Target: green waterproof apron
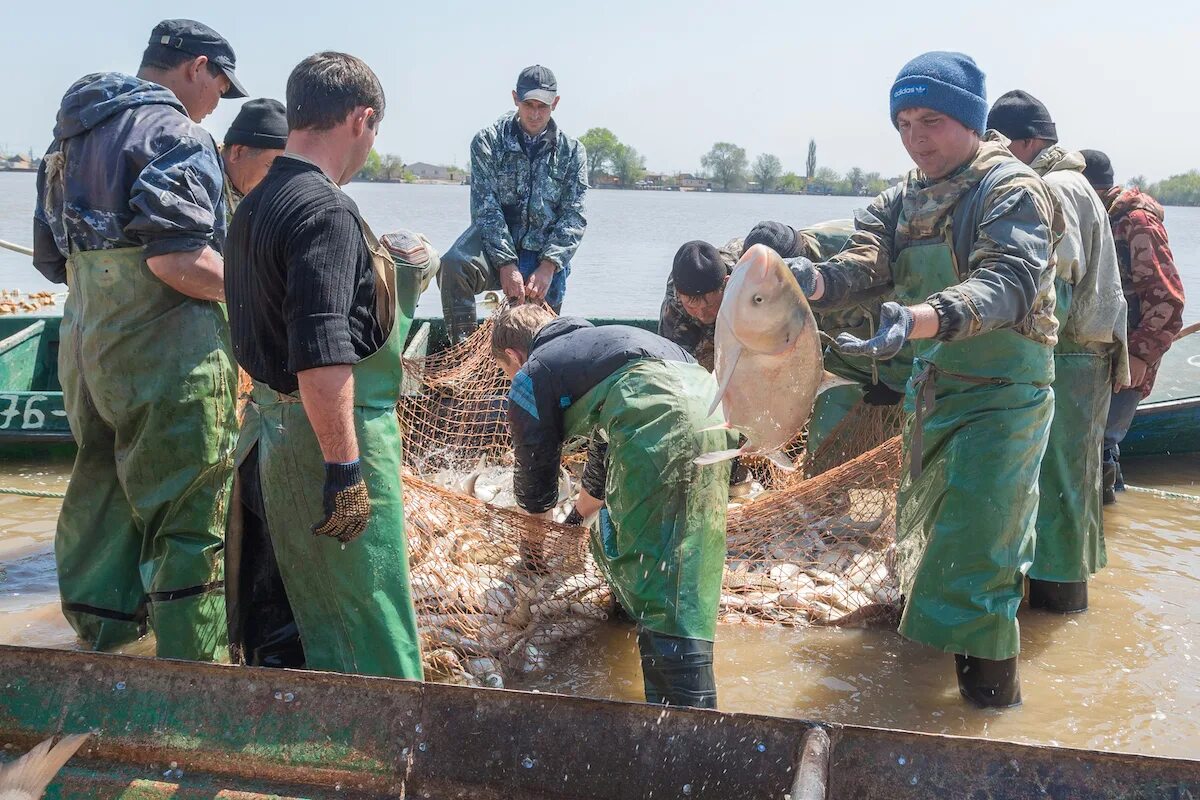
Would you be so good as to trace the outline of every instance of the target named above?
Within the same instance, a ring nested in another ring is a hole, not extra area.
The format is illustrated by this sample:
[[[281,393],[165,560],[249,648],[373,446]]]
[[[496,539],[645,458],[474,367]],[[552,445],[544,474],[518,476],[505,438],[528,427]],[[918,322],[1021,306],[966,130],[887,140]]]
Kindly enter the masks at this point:
[[[921,469],[903,471],[898,498],[897,566],[906,603],[899,631],[906,637],[944,651],[997,660],[1014,657],[1020,650],[1016,613],[1023,595],[1023,579],[1033,557],[1034,525],[1038,502],[1037,471],[1046,446],[1053,410],[1051,349],[1010,330],[996,330],[958,342],[915,340],[913,375],[906,393],[906,409],[912,414],[920,400],[924,412],[910,419],[905,438],[907,460]],[[911,305],[961,281],[947,231],[945,240],[909,245],[892,266],[898,302]]]
[[[73,253],[66,263],[70,291],[62,317],[59,371],[67,414],[78,451],[57,527],[55,550],[64,614],[83,641],[103,651],[138,638],[147,621],[156,634],[158,656],[199,660],[225,659],[227,652],[222,552],[237,427],[235,411],[236,375],[228,330],[220,305],[183,296],[151,274],[139,247]]]
[[[410,326],[416,297],[412,275],[397,276],[397,267],[363,222],[366,240],[373,256],[381,324],[390,322],[390,333],[382,348],[353,366],[355,402],[354,415],[362,469],[371,504],[371,519],[365,532],[349,544],[311,533],[311,527],[323,517],[324,458],[298,394],[283,395],[256,381],[252,401],[239,444],[239,457],[259,446],[259,473],[271,542],[301,638],[306,666],[311,669],[414,679],[423,678],[416,619],[410,591],[407,541],[404,526],[401,477],[401,438],[396,410],[402,378],[402,350]],[[402,301],[396,287],[407,288]]]
[[[620,603],[642,627],[666,635],[713,641],[726,551],[725,529],[730,463],[697,467],[692,461],[701,454],[733,447],[736,436],[725,430],[703,430],[721,423],[720,413],[707,414],[717,388],[714,378],[697,364],[644,359],[630,362],[570,406],[565,415],[566,437],[601,435],[608,438],[606,504],[592,533],[592,551]]]
[[[1060,339],[1054,351],[1055,376],[1054,381],[1055,407],[1046,454],[1042,460],[1035,554],[1029,577],[1041,580],[1059,582],[1082,582],[1107,564],[1101,517],[1101,455],[1104,422],[1111,398],[1110,356],[1061,337],[1071,303],[1073,286],[1056,279],[1056,315],[1059,321]]]

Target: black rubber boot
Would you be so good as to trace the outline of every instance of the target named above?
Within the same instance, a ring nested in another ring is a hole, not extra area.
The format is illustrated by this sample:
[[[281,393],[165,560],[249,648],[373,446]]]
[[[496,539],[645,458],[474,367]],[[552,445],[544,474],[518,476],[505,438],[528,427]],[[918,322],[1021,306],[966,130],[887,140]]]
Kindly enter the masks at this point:
[[[1117,480],[1118,466],[1115,462],[1104,462],[1102,468],[1103,505],[1109,505],[1116,502],[1116,494],[1115,492]]]
[[[702,640],[665,635],[639,627],[638,640],[647,703],[715,709],[717,700],[713,662],[713,643]]]
[[[1017,663],[1017,657],[1003,660],[993,660],[956,654],[955,659],[959,690],[963,697],[981,708],[1007,708],[1022,704]]]
[[[1087,582],[1061,582],[1047,581],[1029,578],[1029,603],[1031,608],[1063,614],[1070,614],[1085,611],[1088,606]]]
[[[456,345],[469,338],[478,327],[477,313],[472,303],[471,309],[456,309],[445,318],[447,335],[452,345]]]

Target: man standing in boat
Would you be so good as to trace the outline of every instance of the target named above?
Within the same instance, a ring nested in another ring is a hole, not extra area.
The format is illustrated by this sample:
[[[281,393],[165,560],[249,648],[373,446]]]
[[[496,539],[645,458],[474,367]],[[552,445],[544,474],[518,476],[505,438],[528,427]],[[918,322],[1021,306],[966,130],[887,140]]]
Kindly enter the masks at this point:
[[[521,71],[512,98],[516,109],[476,134],[471,144],[471,224],[442,259],[438,278],[446,327],[453,343],[467,338],[477,327],[476,295],[488,289],[502,290],[510,305],[542,300],[557,312],[561,310],[572,259],[585,232],[584,199],[588,186],[587,155],[583,144],[561,132],[551,116],[559,101],[556,78],[548,68],[536,64]]]
[[[984,133],[987,108],[983,73],[971,58],[960,53],[930,52],[913,59],[899,73],[890,91],[890,119],[917,168],[855,215],[855,234],[841,254],[817,266],[797,259],[792,270],[817,311],[850,306],[885,290],[895,297],[881,306],[878,330],[869,340],[844,332],[836,341],[842,352],[886,360],[911,341],[914,364],[904,403],[915,416],[905,438],[908,467],[901,479],[897,539],[897,568],[906,600],[899,633],[955,656],[959,691],[973,703],[1002,707],[1019,703],[1017,609],[1022,599],[1024,575],[1032,560],[1039,465],[1046,447],[1053,409],[1053,347],[1058,336],[1054,308],[1052,248],[1063,228],[1051,191],[1033,171],[1013,157],[995,133]]]
[[[247,660],[291,665],[300,657],[309,669],[420,679],[422,668],[415,614],[409,588],[408,553],[402,506],[400,434],[396,412],[402,374],[401,355],[416,294],[398,289],[396,254],[417,266],[432,258],[421,239],[410,233],[388,234],[382,246],[342,188],[365,163],[384,113],[385,96],[377,76],[362,60],[343,53],[322,52],[305,59],[292,71],[287,84],[288,145],[254,192],[242,201],[231,225],[226,282],[230,320],[237,360],[255,381],[238,446],[243,515],[251,515],[259,536],[253,552],[268,563],[237,565],[254,573],[274,559],[282,582],[269,592],[275,604],[287,603],[298,630],[302,654],[272,639],[269,629],[256,641],[238,642]],[[272,617],[286,636],[287,610]],[[256,598],[238,598],[237,605],[254,611]],[[268,645],[275,653],[254,652],[259,645]]]
[[[726,429],[717,429],[722,418],[708,410],[717,389],[715,379],[678,346],[643,329],[618,325],[594,327],[584,319],[555,316],[542,306],[529,304],[502,311],[492,332],[491,353],[512,381],[509,397],[509,422],[515,450],[513,481],[517,503],[529,514],[543,514],[553,509],[558,495],[558,477],[564,440],[585,437],[592,441],[581,494],[567,524],[576,524],[598,512],[590,549],[622,608],[636,621],[647,702],[716,708],[713,645],[726,549],[725,532],[729,468],[725,463],[698,467],[692,460],[703,453],[732,447],[734,436]]]
[[[1064,234],[1055,247],[1056,265],[1055,292],[1059,335],[1054,358],[1055,409],[1047,451],[1041,463],[1035,557],[1029,572],[1029,606],[1057,613],[1074,613],[1087,609],[1087,580],[1107,563],[1101,517],[1101,467],[1102,426],[1114,391],[1128,385],[1128,353],[1126,345],[1126,304],[1122,293],[1116,253],[1105,209],[1083,175],[1084,157],[1059,146],[1056,126],[1045,106],[1029,93],[1017,89],[999,97],[989,113],[988,126],[1010,140],[1009,151],[1034,170],[1054,192],[1064,216]]]
[[[219,303],[225,299],[221,251],[226,229],[221,161],[212,138],[199,124],[224,97],[244,97],[230,44],[208,26],[189,20],[167,20],[154,27],[136,77],[118,73],[92,74],[77,81],[64,95],[51,145],[39,171],[34,227],[36,267],[50,280],[70,285],[62,322],[59,370],[65,406],[78,451],[57,527],[55,550],[64,615],[87,646],[106,651],[140,637],[148,624],[156,634],[158,656],[202,660],[224,659],[226,646],[222,551],[236,432],[234,397],[236,378],[228,331]]]
[[[266,98],[245,101],[225,136],[222,149],[222,162],[224,170],[227,213],[231,218],[242,198],[261,182],[276,157],[283,153],[288,134],[285,106],[277,100]]]
[[[1185,299],[1184,289],[1173,259],[1163,221],[1165,212],[1158,202],[1138,189],[1115,186],[1113,168],[1107,154],[1096,150],[1082,150],[1086,164],[1084,175],[1098,194],[1107,212],[1115,243],[1123,290],[1128,306],[1128,338],[1130,386],[1112,397],[1103,440],[1103,468],[1104,504],[1116,502],[1116,489],[1124,487],[1119,465],[1119,446],[1131,426],[1138,404],[1151,393],[1161,361],[1181,329]]]

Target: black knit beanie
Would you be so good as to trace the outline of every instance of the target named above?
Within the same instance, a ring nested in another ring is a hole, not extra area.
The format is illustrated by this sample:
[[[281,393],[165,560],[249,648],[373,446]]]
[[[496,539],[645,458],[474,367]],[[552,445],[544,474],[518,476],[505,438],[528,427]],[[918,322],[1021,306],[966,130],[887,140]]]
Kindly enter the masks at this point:
[[[1092,186],[1101,189],[1111,188],[1114,184],[1114,172],[1109,157],[1102,151],[1087,149],[1080,151],[1085,160],[1084,176]]]
[[[988,116],[987,127],[995,130],[1011,140],[1019,140],[1037,138],[1054,142],[1058,141],[1056,126],[1045,106],[1029,93],[1019,90],[1015,90],[1006,93],[996,100]]]
[[[224,138],[224,144],[228,146],[236,144],[263,149],[285,149],[289,131],[286,116],[286,109],[280,101],[267,98],[248,100],[242,106]]]
[[[675,256],[672,269],[672,281],[677,292],[692,296],[703,295],[721,288],[729,272],[717,249],[709,243],[697,240],[686,243],[678,250]]]

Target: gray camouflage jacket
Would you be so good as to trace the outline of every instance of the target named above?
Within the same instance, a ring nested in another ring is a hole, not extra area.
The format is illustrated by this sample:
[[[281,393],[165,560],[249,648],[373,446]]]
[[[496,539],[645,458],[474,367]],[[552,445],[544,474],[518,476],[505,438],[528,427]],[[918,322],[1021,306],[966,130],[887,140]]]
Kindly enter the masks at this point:
[[[938,340],[955,341],[1000,328],[1011,328],[1034,341],[1053,346],[1057,341],[1057,322],[1054,316],[1054,247],[1064,231],[1062,212],[1048,187],[1034,171],[1016,161],[996,133],[989,130],[975,159],[947,178],[931,182],[915,169],[903,182],[884,191],[867,208],[855,211],[855,232],[844,250],[820,266],[826,291],[813,305],[814,311],[846,307],[892,284],[892,262],[909,243],[940,237],[948,223],[961,282],[927,298],[939,314]],[[995,167],[1006,171],[985,193],[983,178]]]
[[[560,269],[572,258],[580,243],[585,230],[584,197],[588,187],[586,150],[582,144],[559,131],[555,122],[551,119],[547,142],[531,161],[521,145],[521,132],[514,112],[510,112],[475,135],[471,145],[471,220],[479,229],[487,259],[492,266],[517,262],[519,249],[536,252],[541,260],[550,260]]]

